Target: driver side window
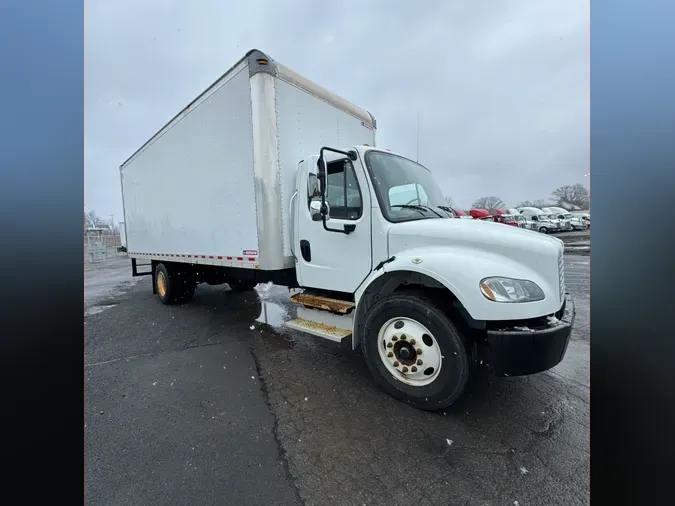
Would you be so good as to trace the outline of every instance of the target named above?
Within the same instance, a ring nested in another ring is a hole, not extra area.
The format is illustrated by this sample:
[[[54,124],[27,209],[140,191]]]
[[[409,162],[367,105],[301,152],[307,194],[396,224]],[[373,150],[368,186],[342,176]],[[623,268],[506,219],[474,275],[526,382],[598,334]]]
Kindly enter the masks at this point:
[[[325,199],[329,206],[330,218],[350,220],[358,220],[362,214],[362,201],[361,194],[353,165],[348,159],[327,163],[326,192]],[[312,195],[312,188],[318,188],[315,182],[311,180],[308,197],[308,201],[315,200],[321,200],[319,191]]]

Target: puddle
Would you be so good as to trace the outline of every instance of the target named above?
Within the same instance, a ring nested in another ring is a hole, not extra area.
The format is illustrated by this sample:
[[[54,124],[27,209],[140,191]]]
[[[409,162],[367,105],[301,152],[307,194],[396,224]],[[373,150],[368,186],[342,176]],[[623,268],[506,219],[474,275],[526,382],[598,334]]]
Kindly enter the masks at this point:
[[[108,309],[112,308],[116,306],[116,304],[112,304],[114,305],[106,305],[96,306],[90,307],[85,310],[84,315],[85,317],[90,316],[101,313],[102,312]]]
[[[269,325],[273,327],[281,327],[289,318],[288,311],[281,306],[275,303],[265,301],[261,301],[262,306],[260,314],[256,320],[256,322]]]

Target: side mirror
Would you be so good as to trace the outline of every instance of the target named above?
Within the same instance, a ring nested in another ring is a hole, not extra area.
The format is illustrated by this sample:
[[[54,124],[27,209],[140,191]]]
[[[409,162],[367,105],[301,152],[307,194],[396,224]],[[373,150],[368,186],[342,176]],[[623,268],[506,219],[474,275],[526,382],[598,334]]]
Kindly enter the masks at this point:
[[[308,178],[308,194],[310,198],[314,198],[321,197],[321,192],[317,175],[313,173],[309,173]]]
[[[322,221],[324,214],[327,222],[330,218],[330,210],[329,206],[327,202],[325,204],[325,210],[324,208],[325,213],[322,213],[321,205],[321,201],[314,200],[310,202],[310,214],[312,221]]]
[[[326,187],[326,178],[327,170],[326,172],[327,164],[325,155],[321,155],[317,162],[317,174],[316,176],[318,180],[319,190],[319,196],[323,195],[325,191]]]

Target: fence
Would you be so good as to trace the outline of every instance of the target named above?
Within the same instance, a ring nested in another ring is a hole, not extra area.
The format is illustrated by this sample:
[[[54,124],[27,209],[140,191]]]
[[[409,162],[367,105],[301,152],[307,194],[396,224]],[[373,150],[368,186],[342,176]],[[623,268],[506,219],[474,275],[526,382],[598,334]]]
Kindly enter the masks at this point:
[[[99,262],[112,257],[126,255],[126,253],[118,251],[118,249],[121,245],[121,240],[120,235],[85,235],[84,240],[84,256],[86,262]]]

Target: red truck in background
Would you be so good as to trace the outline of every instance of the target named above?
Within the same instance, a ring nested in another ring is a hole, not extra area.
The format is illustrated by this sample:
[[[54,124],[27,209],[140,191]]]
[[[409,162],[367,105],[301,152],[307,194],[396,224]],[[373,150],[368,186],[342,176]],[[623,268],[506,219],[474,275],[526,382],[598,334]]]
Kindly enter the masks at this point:
[[[471,217],[474,219],[477,219],[485,221],[494,221],[493,218],[487,210],[483,209],[471,209],[469,212]]]
[[[494,221],[500,223],[512,226],[519,227],[519,223],[518,222],[513,215],[509,214],[506,210],[497,209],[495,212]]]

